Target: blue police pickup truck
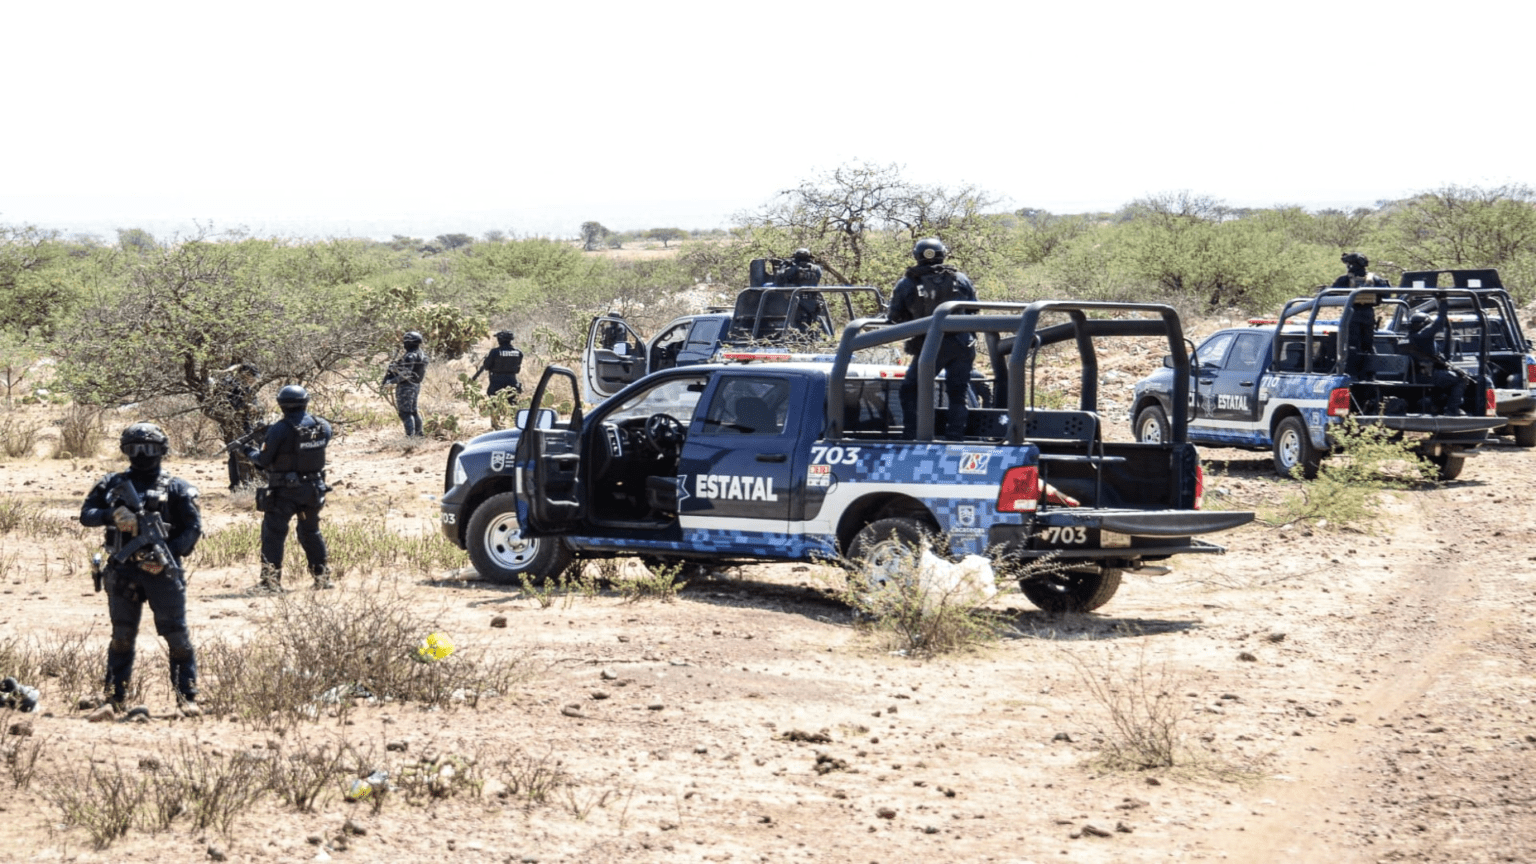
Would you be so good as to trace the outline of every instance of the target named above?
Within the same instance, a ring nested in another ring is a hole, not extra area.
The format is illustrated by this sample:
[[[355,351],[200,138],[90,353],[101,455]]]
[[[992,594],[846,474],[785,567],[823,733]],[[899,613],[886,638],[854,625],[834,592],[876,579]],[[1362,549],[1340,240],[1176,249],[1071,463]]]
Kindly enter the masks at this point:
[[[580,387],[574,371],[549,366],[531,397],[532,428],[486,434],[450,449],[441,513],[444,535],[468,551],[476,570],[492,581],[538,580],[558,574],[575,558],[639,556],[720,562],[855,561],[874,568],[927,541],[942,555],[989,555],[1036,605],[1051,611],[1093,610],[1113,597],[1124,571],[1167,572],[1156,564],[1177,554],[1225,551],[1196,537],[1246,524],[1253,513],[1200,510],[1203,483],[1198,452],[1186,440],[1183,411],[1173,411],[1169,435],[1150,443],[1105,441],[1097,404],[1096,340],[1116,336],[1163,336],[1177,368],[1188,371],[1178,316],[1167,306],[1043,301],[1031,304],[946,302],[931,317],[894,325],[868,318],[849,323],[831,362],[700,365],[663,370],[635,382],[588,412],[562,390]],[[971,410],[962,440],[937,439],[936,360],[943,333],[979,333],[1002,364],[996,403]],[[886,368],[853,362],[862,352],[886,349],[914,336],[927,339],[918,363],[916,439],[903,439],[901,409]],[[1078,408],[1037,409],[1032,384],[1040,350],[1058,345],[1077,349],[1083,363]],[[569,399],[578,408],[557,421],[544,404]]]
[[[1329,434],[1348,418],[1414,437],[1416,448],[1437,466],[1441,480],[1459,477],[1465,461],[1503,421],[1495,413],[1495,397],[1488,375],[1488,319],[1470,291],[1370,287],[1322,289],[1315,297],[1289,300],[1278,319],[1218,331],[1199,345],[1187,374],[1165,357],[1164,368],[1135,384],[1131,417],[1137,441],[1162,441],[1171,428],[1169,418],[1175,404],[1186,399],[1190,410],[1188,440],[1210,445],[1272,451],[1275,472],[1286,477],[1297,471],[1312,479],[1333,443]],[[1382,328],[1381,312],[1392,321],[1404,320],[1425,304],[1444,310],[1459,302],[1467,303],[1467,320],[1458,326],[1448,354],[1449,315],[1438,317],[1423,338],[1434,337],[1433,349],[1416,354],[1407,333]],[[1187,395],[1174,392],[1181,382]],[[1461,392],[1459,404],[1448,395]]]

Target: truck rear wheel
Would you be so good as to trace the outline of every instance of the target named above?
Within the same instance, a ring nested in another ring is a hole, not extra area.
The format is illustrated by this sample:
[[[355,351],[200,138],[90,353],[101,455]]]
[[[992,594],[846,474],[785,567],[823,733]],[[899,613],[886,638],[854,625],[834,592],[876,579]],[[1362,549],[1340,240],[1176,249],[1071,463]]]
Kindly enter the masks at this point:
[[[1137,414],[1133,431],[1138,442],[1159,444],[1171,441],[1171,433],[1169,421],[1163,409],[1157,405],[1150,405]]]
[[[1532,423],[1523,425],[1511,427],[1513,435],[1514,442],[1517,446],[1525,448],[1536,447],[1536,423]]]
[[[466,527],[466,547],[473,566],[486,580],[501,584],[519,584],[524,577],[536,584],[565,570],[572,560],[571,552],[558,537],[523,538],[517,517],[515,492],[506,492],[491,497],[476,508]]]
[[[864,527],[854,538],[849,547],[848,557],[853,562],[855,570],[853,577],[863,589],[875,588],[897,579],[912,579],[916,577],[918,559],[924,545],[933,546],[933,529],[915,518],[905,517],[892,517],[878,520]]]
[[[1093,568],[1089,569],[1073,569],[1020,580],[1021,591],[1035,605],[1044,611],[1053,613],[1093,611],[1111,600],[1121,584],[1122,570],[1112,568]]]
[[[1273,460],[1276,473],[1289,478],[1299,465],[1303,479],[1315,479],[1323,455],[1312,444],[1306,425],[1300,417],[1292,416],[1282,420],[1276,429],[1273,446]]]

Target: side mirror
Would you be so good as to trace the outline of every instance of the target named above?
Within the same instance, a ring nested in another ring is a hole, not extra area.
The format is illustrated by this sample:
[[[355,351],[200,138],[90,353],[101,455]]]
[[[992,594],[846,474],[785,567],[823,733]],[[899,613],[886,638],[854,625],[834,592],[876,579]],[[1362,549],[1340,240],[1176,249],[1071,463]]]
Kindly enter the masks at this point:
[[[556,411],[549,408],[540,408],[533,428],[542,429],[553,429],[557,417]],[[516,428],[523,429],[528,429],[529,409],[525,408],[517,410],[515,424]]]
[[[1162,359],[1162,366],[1165,368],[1175,368],[1174,357],[1171,355],[1164,355]]]
[[[613,352],[620,356],[628,356],[628,342],[617,342],[612,347]]]

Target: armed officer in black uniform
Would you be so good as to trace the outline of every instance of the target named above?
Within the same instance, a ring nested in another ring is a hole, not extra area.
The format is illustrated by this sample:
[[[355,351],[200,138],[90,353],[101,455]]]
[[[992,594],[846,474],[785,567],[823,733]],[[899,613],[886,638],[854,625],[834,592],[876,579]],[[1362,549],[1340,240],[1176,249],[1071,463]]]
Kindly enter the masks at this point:
[[[240,363],[228,368],[219,383],[219,395],[224,401],[228,414],[229,424],[224,433],[236,432],[240,435],[249,435],[256,427],[258,416],[256,398],[259,369],[250,363]],[[252,481],[251,470],[248,463],[241,463],[242,454],[232,448],[228,454],[229,491],[233,492],[243,484]]]
[[[420,388],[429,361],[422,349],[423,335],[415,331],[409,331],[402,336],[403,354],[390,363],[383,385],[395,384],[395,402],[397,413],[402,420],[407,436],[422,437],[422,421],[417,409]]]
[[[512,345],[514,334],[511,330],[501,330],[494,335],[498,342],[498,347],[490,350],[471,379],[477,379],[483,371],[489,373],[487,396],[492,396],[504,390],[510,389],[521,395],[522,388],[518,379],[523,359],[523,353]]]
[[[305,554],[316,590],[332,587],[325,543],[320,531],[319,520],[328,487],[325,481],[326,450],[333,432],[327,422],[308,413],[309,394],[302,386],[288,385],[281,389],[277,400],[284,417],[269,428],[262,449],[248,447],[245,452],[254,464],[268,472],[268,486],[259,500],[259,509],[265,510],[261,531],[261,571],[257,589],[276,592],[282,590],[282,564],[290,520],[297,516],[296,536]]]
[[[917,265],[908,268],[894,288],[888,314],[890,322],[900,323],[930,316],[941,303],[953,300],[977,301],[975,288],[968,276],[953,266],[945,263],[947,249],[938,238],[928,238],[916,242],[913,252]],[[937,359],[936,369],[943,372],[948,405],[944,435],[952,439],[963,439],[969,412],[966,400],[975,359],[974,336],[969,332],[944,334]],[[908,340],[904,347],[913,357],[899,389],[905,438],[916,438],[918,358],[923,347],[924,337],[918,336]]]
[[[160,464],[168,449],[168,437],[152,423],[134,423],[121,432],[120,449],[129,459],[129,471],[109,474],[94,486],[81,507],[80,523],[88,527],[106,527],[105,548],[108,554],[101,569],[97,589],[107,592],[112,633],[107,654],[105,683],[106,699],[119,713],[124,707],[135,660],[135,645],[144,604],[149,604],[158,634],[166,640],[171,678],[183,715],[198,716],[196,659],[186,620],[186,584],[181,560],[193,550],[202,533],[196,487],[163,471]]]
[[[1451,365],[1443,354],[1437,351],[1436,335],[1446,327],[1447,309],[1442,304],[1438,316],[1433,318],[1425,312],[1415,312],[1410,316],[1408,337],[1404,352],[1415,360],[1418,380],[1428,380],[1431,385],[1431,396],[1425,400],[1430,404],[1420,405],[1422,413],[1434,413],[1437,399],[1444,398],[1444,414],[1451,416],[1465,416],[1464,401],[1467,386],[1471,378],[1469,374]]]
[[[811,252],[804,247],[794,252],[792,258],[776,275],[774,284],[785,287],[803,287],[818,286],[822,277],[822,268],[814,262]],[[802,292],[797,295],[796,307],[791,318],[791,326],[798,330],[809,330],[818,319],[823,308],[823,300],[820,292]]]

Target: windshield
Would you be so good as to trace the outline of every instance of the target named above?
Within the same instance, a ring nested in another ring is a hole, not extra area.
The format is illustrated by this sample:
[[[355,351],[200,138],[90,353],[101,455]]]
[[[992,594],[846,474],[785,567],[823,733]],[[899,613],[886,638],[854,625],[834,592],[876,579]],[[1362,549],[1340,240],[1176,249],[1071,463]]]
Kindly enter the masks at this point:
[[[655,414],[662,413],[670,415],[687,425],[702,394],[707,379],[699,376],[673,378],[637,393],[621,402],[605,419],[612,422],[621,422],[628,419],[647,418]]]

